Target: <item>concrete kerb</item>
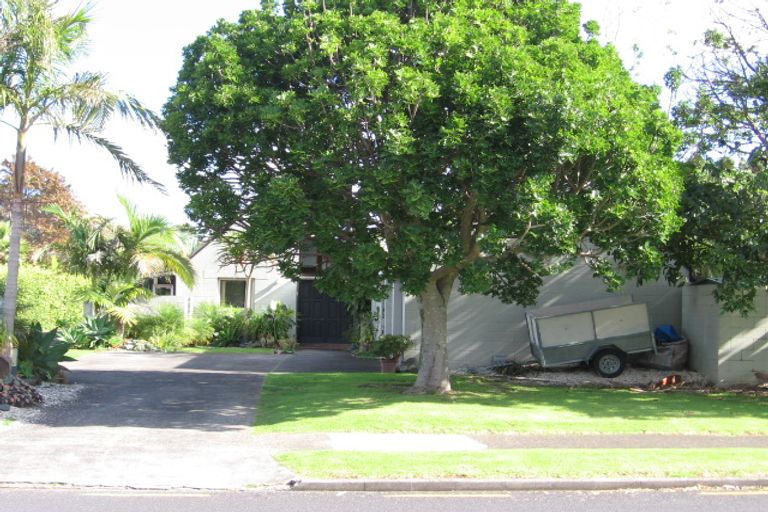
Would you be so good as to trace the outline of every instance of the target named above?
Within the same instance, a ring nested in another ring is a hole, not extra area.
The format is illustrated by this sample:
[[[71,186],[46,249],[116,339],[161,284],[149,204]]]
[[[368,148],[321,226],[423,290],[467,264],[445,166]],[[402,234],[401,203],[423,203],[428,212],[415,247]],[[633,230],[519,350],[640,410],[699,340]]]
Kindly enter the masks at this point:
[[[428,480],[341,480],[294,480],[288,483],[291,490],[298,491],[337,491],[360,492],[439,492],[462,491],[473,492],[496,491],[599,491],[633,489],[674,489],[698,487],[768,487],[768,478],[649,478],[645,479],[562,479],[554,480],[540,479],[494,480],[452,479]]]

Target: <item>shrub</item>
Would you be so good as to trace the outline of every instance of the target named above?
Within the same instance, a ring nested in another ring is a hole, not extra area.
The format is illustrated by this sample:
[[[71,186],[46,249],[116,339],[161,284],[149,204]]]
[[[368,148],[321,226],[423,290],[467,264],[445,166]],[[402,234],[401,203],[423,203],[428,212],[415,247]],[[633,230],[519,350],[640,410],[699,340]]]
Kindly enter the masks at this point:
[[[195,339],[195,344],[211,344],[217,346],[235,346],[243,344],[257,344],[270,347],[275,346],[276,340],[287,338],[290,330],[295,324],[295,312],[281,303],[277,303],[274,307],[269,307],[262,313],[232,307],[209,304],[200,304],[195,310],[190,326],[190,336]]]
[[[185,325],[184,312],[180,307],[172,304],[162,304],[153,312],[142,314],[137,314],[134,319],[134,323],[127,329],[127,337],[150,341],[151,338],[160,336],[169,335],[179,336],[184,330]]]
[[[43,329],[52,329],[58,327],[67,327],[79,323],[83,317],[83,303],[82,298],[89,288],[87,279],[47,268],[24,265],[20,270],[17,321],[22,326],[32,326],[35,322],[40,323]],[[7,268],[3,265],[0,269],[0,294],[4,294]]]
[[[235,313],[230,315],[224,315],[216,317],[212,323],[213,331],[212,344],[219,347],[236,346],[241,344],[242,340],[242,329],[245,322],[242,314]]]
[[[298,345],[297,339],[293,338],[282,338],[276,341],[276,350],[285,353],[294,353]]]
[[[114,322],[106,316],[96,316],[84,319],[78,324],[68,328],[62,328],[59,333],[58,337],[59,341],[67,344],[73,348],[86,349],[92,349],[119,345],[122,340],[117,335],[117,328]]]
[[[276,340],[284,339],[288,337],[290,329],[295,325],[295,312],[284,304],[278,301],[274,306],[270,305],[264,313],[263,329],[263,336]]]
[[[41,324],[35,321],[31,327],[19,336],[18,351],[19,360],[18,367],[20,373],[28,378],[39,378],[45,380],[50,380],[56,376],[59,364],[63,359],[70,346],[57,340],[57,330],[43,331]]]
[[[213,326],[204,318],[198,318],[192,317],[187,323],[185,331],[186,338],[189,345],[203,346],[210,345],[214,334]]]
[[[412,341],[408,336],[400,335],[385,335],[373,341],[371,347],[371,352],[380,357],[387,359],[394,359],[402,355],[408,347],[412,346]]]
[[[208,344],[221,347],[228,346],[238,346],[242,341],[242,333],[245,322],[245,313],[241,309],[228,306],[221,306],[208,303],[204,303],[195,308],[194,315],[198,322],[198,326],[202,323],[206,325],[206,330],[210,335]]]
[[[58,330],[58,338],[60,342],[65,343],[72,348],[82,349],[89,348],[90,342],[88,338],[83,331],[81,324],[69,327],[63,327]]]
[[[184,330],[176,332],[170,331],[159,333],[150,337],[147,341],[159,349],[168,352],[178,351],[179,349],[188,344],[184,335]]]
[[[263,334],[265,327],[265,316],[262,314],[258,314],[251,310],[244,310],[239,313],[240,317],[241,331],[241,342],[248,344],[257,344],[264,345]]]

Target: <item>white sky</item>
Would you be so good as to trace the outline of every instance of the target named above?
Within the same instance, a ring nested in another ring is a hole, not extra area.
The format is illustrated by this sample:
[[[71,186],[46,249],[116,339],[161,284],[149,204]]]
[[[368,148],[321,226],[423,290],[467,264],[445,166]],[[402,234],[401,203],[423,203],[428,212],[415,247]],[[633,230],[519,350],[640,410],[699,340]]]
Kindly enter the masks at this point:
[[[95,2],[91,13],[93,20],[89,27],[90,48],[87,56],[76,63],[72,71],[97,71],[107,73],[111,89],[128,91],[157,112],[165,102],[182,62],[182,48],[204,33],[220,18],[236,20],[240,12],[258,6],[258,0],[218,0],[210,1],[170,0],[101,0]],[[147,132],[120,121],[112,121],[104,135],[120,145],[156,180],[164,184],[169,192],[166,197],[148,186],[139,186],[121,179],[117,166],[105,152],[85,144],[69,143],[64,137],[54,144],[51,133],[43,128],[33,131],[29,141],[29,156],[42,166],[54,169],[64,175],[76,195],[91,213],[122,219],[121,208],[114,195],[124,194],[144,212],[161,214],[178,223],[188,221],[183,211],[187,198],[176,186],[175,169],[168,164],[164,137],[158,133]],[[661,84],[663,75],[672,65],[683,63],[701,47],[692,45],[712,23],[713,14],[722,9],[722,3],[715,0],[582,0],[584,21],[595,18],[601,26],[601,40],[615,44],[629,67],[640,82]],[[0,124],[0,158],[10,158],[15,148],[14,132]],[[727,0],[727,7],[763,5],[764,0]],[[79,0],[60,0],[63,7],[81,5]],[[639,60],[634,57],[633,45],[638,46],[642,54]]]

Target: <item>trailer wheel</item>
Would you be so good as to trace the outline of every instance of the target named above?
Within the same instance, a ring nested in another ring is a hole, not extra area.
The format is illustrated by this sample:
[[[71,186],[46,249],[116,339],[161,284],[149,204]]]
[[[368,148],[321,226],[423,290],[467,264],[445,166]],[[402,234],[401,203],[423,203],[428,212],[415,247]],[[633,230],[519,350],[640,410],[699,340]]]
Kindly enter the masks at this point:
[[[624,371],[626,363],[626,354],[621,350],[614,348],[607,348],[598,351],[593,357],[590,362],[593,369],[597,374],[605,378],[613,378],[618,376]]]

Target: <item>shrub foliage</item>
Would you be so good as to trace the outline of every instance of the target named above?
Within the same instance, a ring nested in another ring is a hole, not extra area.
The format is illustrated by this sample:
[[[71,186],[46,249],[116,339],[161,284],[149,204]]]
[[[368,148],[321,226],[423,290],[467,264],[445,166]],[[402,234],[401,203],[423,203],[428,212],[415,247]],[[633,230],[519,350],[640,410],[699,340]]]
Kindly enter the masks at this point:
[[[83,319],[83,302],[82,298],[88,288],[88,281],[84,278],[61,272],[53,269],[31,266],[23,266],[20,275],[20,291],[18,305],[17,321],[23,326],[30,326],[35,322],[39,322],[44,330],[75,325]],[[0,294],[4,294],[7,272],[6,267],[0,267]]]

